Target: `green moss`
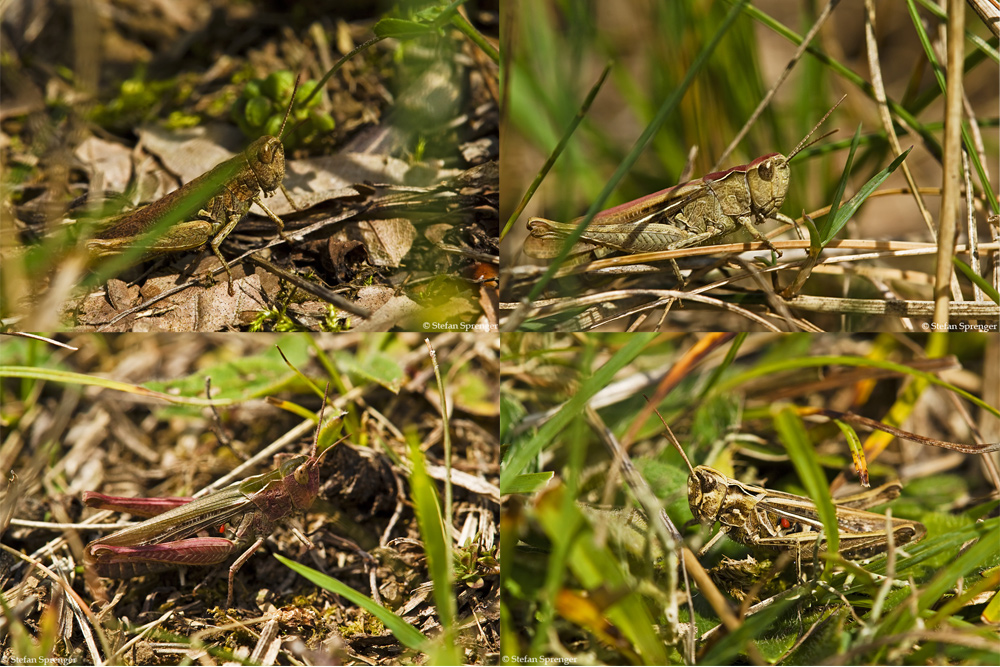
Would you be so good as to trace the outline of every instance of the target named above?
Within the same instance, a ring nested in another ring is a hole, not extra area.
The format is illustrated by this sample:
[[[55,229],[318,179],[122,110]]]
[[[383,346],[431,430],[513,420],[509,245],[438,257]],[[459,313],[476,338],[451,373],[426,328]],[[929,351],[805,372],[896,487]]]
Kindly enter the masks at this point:
[[[114,130],[132,130],[136,125],[146,121],[166,108],[179,107],[189,100],[194,93],[194,81],[190,74],[171,79],[159,80],[147,80],[144,67],[139,66],[134,76],[120,83],[118,94],[109,101],[95,106],[89,116],[90,120],[106,128]],[[178,110],[171,110],[169,122],[182,123],[171,127],[189,127],[196,124],[200,121],[197,116],[183,113]],[[175,112],[181,114],[176,119],[172,116]]]

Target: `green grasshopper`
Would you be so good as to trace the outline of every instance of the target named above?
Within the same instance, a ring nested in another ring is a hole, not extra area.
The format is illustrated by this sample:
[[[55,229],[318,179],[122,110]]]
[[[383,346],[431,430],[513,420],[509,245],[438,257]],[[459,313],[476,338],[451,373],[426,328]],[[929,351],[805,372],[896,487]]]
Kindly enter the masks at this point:
[[[317,457],[318,438],[325,406],[324,400],[310,454],[289,459],[276,470],[239,481],[201,498],[126,498],[85,491],[83,498],[85,504],[91,507],[130,513],[153,518],[91,542],[84,550],[84,565],[101,577],[127,579],[190,565],[199,566],[219,564],[246,547],[229,569],[227,607],[232,607],[234,578],[240,568],[263,543],[279,521],[294,513],[307,511],[312,505],[319,491],[319,466],[330,447]],[[231,522],[236,527],[232,539],[216,537],[189,537],[193,534]],[[310,549],[314,546],[304,536],[299,535]]]
[[[101,258],[120,254],[133,247],[142,247],[146,256],[194,250],[208,244],[227,272],[229,296],[234,294],[232,273],[229,265],[219,250],[221,244],[248,213],[252,204],[257,204],[277,226],[279,235],[287,242],[283,221],[264,204],[259,195],[262,190],[267,197],[280,188],[294,208],[298,208],[282,184],[285,173],[284,149],[281,141],[288,116],[294,103],[299,82],[297,78],[291,101],[286,111],[277,137],[266,135],[257,139],[239,155],[224,161],[207,172],[158,200],[140,208],[114,218],[86,244],[92,257]],[[162,234],[148,234],[170,214],[181,219]]]

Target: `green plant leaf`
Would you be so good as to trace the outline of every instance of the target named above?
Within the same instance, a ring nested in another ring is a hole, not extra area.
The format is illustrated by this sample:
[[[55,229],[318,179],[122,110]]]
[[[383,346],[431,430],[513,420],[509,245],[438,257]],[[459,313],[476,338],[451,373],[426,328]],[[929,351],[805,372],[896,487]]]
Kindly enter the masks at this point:
[[[814,448],[803,423],[793,407],[789,405],[782,405],[775,414],[775,426],[803,484],[808,494],[815,504],[826,533],[826,550],[834,554],[839,548],[839,531],[836,513],[829,490],[829,486],[817,459]],[[823,576],[828,577],[832,572],[832,562],[827,560]]]
[[[905,159],[912,148],[912,146],[891,162],[889,166],[879,172],[868,181],[842,209],[838,210],[836,218],[831,221],[828,233],[824,238],[824,246],[833,239],[873,191],[893,173]]]
[[[851,172],[855,153],[860,141],[862,125],[859,123],[856,131],[851,141],[849,153],[846,164],[833,196],[830,210],[823,224],[820,228],[821,237],[823,240],[822,245],[825,245],[835,235],[834,231],[831,235],[831,230],[838,211],[842,202],[842,198]]]

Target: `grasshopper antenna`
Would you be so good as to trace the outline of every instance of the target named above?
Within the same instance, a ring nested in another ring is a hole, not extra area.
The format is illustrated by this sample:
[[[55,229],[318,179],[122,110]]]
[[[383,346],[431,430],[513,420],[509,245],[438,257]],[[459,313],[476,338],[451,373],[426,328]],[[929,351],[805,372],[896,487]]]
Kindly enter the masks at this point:
[[[809,139],[816,131],[827,119],[838,106],[846,99],[847,95],[845,94],[826,113],[792,152],[788,155],[787,160],[790,161],[798,153],[808,147],[818,142],[837,131],[833,130],[817,138],[813,142],[806,143]]]
[[[327,382],[324,392],[322,405],[318,416],[317,427],[314,435],[314,439],[312,449],[312,455],[315,456],[318,448],[318,442],[320,431],[322,430],[323,418],[327,404],[330,385]]]
[[[667,424],[659,411],[654,407],[653,409],[663,425],[668,435],[668,438],[680,454],[688,467],[691,474],[694,474],[694,469],[675,435]],[[643,396],[651,405],[651,402],[645,394]]]
[[[282,138],[286,122],[291,110],[294,105],[296,95],[299,85],[301,77],[301,74],[297,75],[293,89],[293,93],[288,107],[286,110],[281,126],[279,130],[278,139]],[[324,406],[325,404],[325,396],[324,398]]]

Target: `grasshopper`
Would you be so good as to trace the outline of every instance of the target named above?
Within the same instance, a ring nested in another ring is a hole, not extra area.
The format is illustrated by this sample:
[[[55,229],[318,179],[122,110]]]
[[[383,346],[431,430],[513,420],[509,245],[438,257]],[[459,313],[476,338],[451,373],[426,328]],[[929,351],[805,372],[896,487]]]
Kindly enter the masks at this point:
[[[808,498],[739,482],[708,466],[693,467],[684,455],[690,473],[688,479],[688,500],[694,518],[703,525],[712,525],[718,520],[724,533],[741,544],[795,552],[800,559],[813,559],[818,541],[820,553],[825,551],[825,538],[819,538],[824,528],[814,503]],[[855,495],[834,499],[839,535],[841,555],[849,559],[864,559],[885,551],[888,545],[885,516],[864,510],[870,507],[888,502],[900,494],[902,486],[897,480]],[[917,521],[891,518],[894,542],[899,545],[920,540],[926,533],[925,527]]]
[[[247,214],[252,204],[256,203],[277,226],[279,235],[287,242],[283,221],[264,204],[259,195],[262,190],[267,197],[280,188],[294,208],[298,208],[282,184],[285,173],[284,150],[281,139],[299,85],[296,78],[295,88],[277,137],[266,135],[255,140],[240,154],[224,161],[204,174],[158,200],[140,208],[116,217],[86,245],[92,257],[100,258],[119,254],[131,248],[142,247],[146,256],[199,249],[207,243],[228,274],[228,295],[234,295],[232,271],[220,251],[219,246]],[[151,238],[146,235],[169,214],[179,215],[181,221],[173,225],[163,234]]]
[[[216,565],[223,562],[243,548],[248,547],[229,568],[227,608],[232,607],[234,578],[240,568],[263,543],[279,521],[296,512],[304,512],[311,507],[319,491],[319,466],[330,447],[317,457],[318,439],[325,407],[325,399],[309,456],[297,456],[287,461],[275,470],[243,480],[198,499],[184,498],[126,498],[85,491],[83,498],[85,504],[91,507],[126,512],[152,518],[91,542],[84,550],[84,565],[101,577],[127,579],[186,566]],[[236,527],[232,539],[213,537],[187,537],[201,531],[231,522]],[[314,546],[303,535],[298,535],[310,549]]]
[[[800,563],[802,558],[811,559],[816,553],[817,544],[820,552],[825,551],[824,527],[815,505],[811,499],[737,481],[708,466],[693,466],[659,411],[654,410],[666,429],[674,446],[680,454],[689,470],[687,489],[689,505],[695,520],[708,527],[718,521],[722,532],[741,544],[795,552]],[[855,495],[834,499],[838,529],[840,555],[850,559],[864,559],[886,551],[889,545],[885,516],[864,510],[890,501],[899,496],[902,486],[897,480]],[[891,529],[895,544],[900,545],[920,540],[926,533],[925,527],[917,521],[891,518]]]
[[[727,477],[715,469],[703,465],[692,469],[688,479],[688,499],[693,515],[701,524],[710,525],[719,520],[722,529],[731,539],[749,546],[759,546],[780,550],[794,550],[801,558],[812,559],[823,526],[814,504],[809,498],[742,483]],[[855,495],[834,499],[840,541],[839,552],[847,559],[864,559],[884,552],[887,548],[886,517],[864,509],[891,501],[900,494],[902,486],[897,480]],[[891,518],[894,543],[900,545],[921,540],[927,531],[923,525],[915,521]],[[825,552],[825,539],[820,539],[819,550]]]
[[[837,106],[834,106],[787,157],[779,153],[772,153],[759,157],[748,164],[737,166],[686,182],[597,213],[571,250],[570,256],[579,256],[593,251],[599,255],[614,251],[636,253],[672,250],[705,245],[742,227],[780,257],[782,253],[755,227],[769,218],[777,216],[787,194],[790,178],[789,161],[808,145],[807,141]],[[527,223],[529,235],[524,244],[524,252],[531,257],[546,259],[557,257],[561,251],[564,239],[579,226],[581,217],[567,224],[533,216]],[[680,282],[684,282],[676,262],[671,260],[673,269]]]

